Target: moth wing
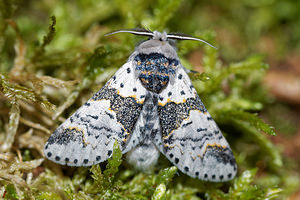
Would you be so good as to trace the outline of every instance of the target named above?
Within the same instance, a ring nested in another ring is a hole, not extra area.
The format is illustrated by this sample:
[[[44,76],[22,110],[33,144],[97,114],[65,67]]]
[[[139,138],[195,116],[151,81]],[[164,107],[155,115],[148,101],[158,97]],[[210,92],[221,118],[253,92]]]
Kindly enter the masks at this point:
[[[135,69],[132,61],[127,61],[116,73],[97,93],[73,114],[62,124],[58,127],[50,137],[45,145],[44,152],[47,158],[57,163],[72,166],[89,166],[106,160],[112,155],[113,147],[115,140],[117,140],[124,154],[136,145],[128,141],[132,134],[134,126],[138,119],[141,111],[146,91],[137,79],[134,73]]]
[[[176,74],[174,84],[170,84],[161,92],[158,104],[158,112],[162,135],[161,141],[156,142],[156,145],[165,156],[183,172],[192,177],[198,178],[202,180],[215,181],[227,181],[231,179],[235,176],[237,168],[233,154],[226,140],[223,136],[220,130],[210,115],[205,108],[183,67],[181,65]]]

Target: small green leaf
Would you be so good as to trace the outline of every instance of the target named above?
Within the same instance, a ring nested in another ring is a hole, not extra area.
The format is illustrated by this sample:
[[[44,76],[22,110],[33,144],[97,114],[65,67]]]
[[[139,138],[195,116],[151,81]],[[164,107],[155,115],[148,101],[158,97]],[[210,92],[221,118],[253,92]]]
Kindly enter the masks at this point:
[[[115,141],[113,150],[113,154],[112,157],[108,159],[108,163],[106,167],[106,170],[103,172],[104,176],[108,181],[111,185],[113,183],[115,175],[118,171],[118,168],[122,162],[122,153],[120,149],[119,145],[117,141]]]
[[[161,184],[157,186],[151,199],[152,200],[165,200],[166,198],[166,185],[162,183]]]
[[[48,28],[49,29],[47,35],[43,37],[43,42],[40,46],[35,52],[34,57],[33,55],[33,60],[35,60],[43,54],[44,54],[45,50],[45,48],[53,39],[55,35],[56,30],[55,29],[56,22],[56,18],[55,16],[51,16],[51,18],[50,18],[52,22],[51,23]]]
[[[103,175],[99,163],[98,165],[94,165],[90,168],[90,172],[92,173],[91,177],[93,178],[93,182],[90,188],[88,188],[88,193],[93,193],[91,194],[100,193],[105,189],[104,187],[108,184],[104,184],[104,182],[105,180]]]
[[[224,114],[224,118],[234,118],[248,123],[252,126],[256,128],[257,130],[262,131],[270,135],[271,135],[275,136],[276,134],[273,128],[262,121],[263,120],[256,115],[251,113],[238,110],[231,110],[229,111],[223,111],[222,114],[223,116]]]
[[[99,164],[98,165],[94,165],[89,169],[92,173],[93,182],[91,186],[92,187],[88,187],[88,192],[93,194],[97,194],[97,193],[101,194],[105,195],[104,194],[108,195],[108,193],[110,193],[116,182],[115,180],[115,176],[119,169],[118,168],[122,162],[122,153],[120,149],[119,145],[117,141],[115,141],[113,150],[113,154],[111,158],[108,159],[108,163],[106,167],[106,170],[104,170],[103,175]]]
[[[241,176],[240,176],[234,180],[234,183],[232,188],[230,188],[229,193],[231,195],[240,195],[243,189],[247,188],[251,182],[252,182],[257,171],[257,169],[253,169],[251,170],[247,170],[243,172]]]
[[[163,184],[167,185],[172,179],[177,172],[178,171],[177,167],[173,166],[171,167],[160,170],[159,174],[156,177],[155,184],[158,185],[163,183]]]
[[[3,92],[6,97],[15,101],[19,100],[32,101],[36,103],[40,104],[45,107],[49,109],[53,109],[55,106],[44,98],[45,97],[41,96],[38,94],[33,90],[29,88],[15,84],[9,82],[3,74],[0,74],[0,91]]]

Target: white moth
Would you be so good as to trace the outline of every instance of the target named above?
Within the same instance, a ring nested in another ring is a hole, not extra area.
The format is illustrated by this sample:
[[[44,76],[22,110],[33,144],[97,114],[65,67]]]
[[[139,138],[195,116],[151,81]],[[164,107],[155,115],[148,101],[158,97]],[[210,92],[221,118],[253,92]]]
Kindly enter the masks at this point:
[[[118,141],[123,154],[128,152],[127,161],[138,169],[146,171],[153,167],[156,163],[160,152],[165,156],[184,173],[192,177],[215,182],[231,180],[236,175],[237,167],[231,150],[220,130],[202,103],[187,74],[187,70],[181,65],[175,48],[170,41],[174,39],[183,40],[195,40],[204,42],[209,45],[206,41],[186,35],[161,33],[156,31],[152,32],[144,29],[130,29],[117,31],[112,33],[127,32],[138,35],[148,36],[151,38],[138,45],[127,61],[105,85],[97,93],[62,124],[58,127],[48,140],[45,146],[44,152],[47,158],[59,164],[73,166],[90,166],[104,161],[112,156],[114,142]]]

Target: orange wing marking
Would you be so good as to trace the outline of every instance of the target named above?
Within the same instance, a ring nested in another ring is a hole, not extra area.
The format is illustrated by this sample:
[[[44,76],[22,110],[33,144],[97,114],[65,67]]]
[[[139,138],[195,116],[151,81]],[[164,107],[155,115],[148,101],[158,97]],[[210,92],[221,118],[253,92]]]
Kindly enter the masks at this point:
[[[176,104],[185,103],[186,101],[185,97],[182,101],[183,102],[178,102],[172,101],[169,97],[165,103],[158,102],[158,105],[163,106],[164,106],[168,103],[170,102],[174,102]]]
[[[173,148],[177,146],[179,149],[182,155],[184,153],[180,146],[178,144],[172,145],[164,144],[164,147],[171,148]]]
[[[78,132],[81,132],[82,134],[83,145],[86,146],[91,143],[87,142],[87,140],[85,136],[85,132],[81,129],[77,127],[68,127],[68,128],[70,131],[75,129],[77,133]]]

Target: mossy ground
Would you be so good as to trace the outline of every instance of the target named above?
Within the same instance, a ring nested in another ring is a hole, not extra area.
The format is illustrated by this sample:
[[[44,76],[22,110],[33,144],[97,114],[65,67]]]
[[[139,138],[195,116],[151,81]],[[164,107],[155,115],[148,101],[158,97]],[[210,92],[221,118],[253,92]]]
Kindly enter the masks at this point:
[[[279,0],[269,1],[217,1],[205,2],[181,0],[131,1],[114,0],[40,1],[2,0],[0,4],[0,142],[0,198],[9,199],[231,199],[285,199],[298,189],[300,181],[297,171],[299,167],[295,160],[282,156],[282,150],[270,141],[277,131],[263,121],[257,113],[267,113],[264,108],[276,107],[279,103],[269,94],[262,82],[269,67],[265,60],[278,62],[289,54],[290,50],[299,51],[299,2]],[[112,159],[104,163],[88,168],[74,168],[57,165],[43,158],[43,146],[52,131],[105,83],[108,79],[126,60],[136,45],[143,38],[127,34],[105,37],[105,33],[122,28],[135,28],[144,27],[153,30],[172,32],[182,32],[202,38],[219,47],[218,51],[204,44],[191,41],[178,42],[178,54],[185,67],[198,71],[200,74],[191,74],[193,83],[205,105],[219,126],[233,149],[238,166],[238,175],[233,181],[225,183],[211,183],[193,179],[181,173],[162,156],[155,170],[148,174],[136,172],[128,165],[116,145]],[[271,49],[268,55],[264,55],[263,48],[257,48],[263,34],[272,40],[276,39],[277,48]],[[293,134],[293,124],[279,117],[272,125]],[[289,40],[279,36],[289,34]],[[284,129],[281,122],[285,123]]]

